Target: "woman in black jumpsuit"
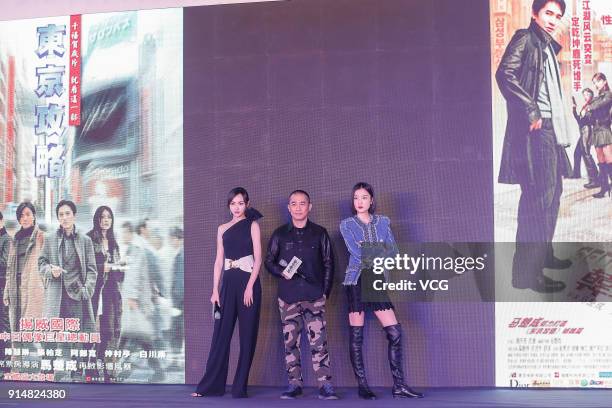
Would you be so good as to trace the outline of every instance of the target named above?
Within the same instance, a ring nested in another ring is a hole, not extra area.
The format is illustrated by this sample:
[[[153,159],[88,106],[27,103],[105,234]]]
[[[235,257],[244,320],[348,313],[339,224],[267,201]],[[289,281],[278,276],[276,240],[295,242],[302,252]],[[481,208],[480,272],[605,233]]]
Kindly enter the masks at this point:
[[[236,319],[239,321],[240,353],[232,388],[232,397],[237,398],[247,398],[247,381],[256,345],[261,301],[261,286],[258,276],[261,265],[261,248],[259,224],[255,221],[262,216],[256,210],[248,208],[249,198],[245,189],[239,187],[229,191],[228,206],[232,215],[232,221],[219,226],[217,237],[217,254],[214,268],[213,291],[211,303],[220,305],[220,318],[215,321],[213,336],[205,373],[192,396],[220,396],[224,394],[228,370],[230,345]],[[224,268],[220,294],[217,288]]]

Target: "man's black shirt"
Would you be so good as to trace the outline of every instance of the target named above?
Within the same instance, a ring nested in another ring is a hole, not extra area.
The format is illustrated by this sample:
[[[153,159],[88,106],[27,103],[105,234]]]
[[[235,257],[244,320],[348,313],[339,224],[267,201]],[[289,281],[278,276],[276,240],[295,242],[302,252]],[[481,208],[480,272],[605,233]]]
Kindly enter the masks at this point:
[[[301,301],[311,301],[321,298],[324,294],[329,297],[333,282],[334,267],[333,252],[329,235],[324,228],[308,220],[304,228],[297,228],[291,222],[276,229],[270,239],[264,265],[270,273],[280,278],[278,286],[278,297],[287,303],[295,303]],[[291,280],[285,279],[282,275],[285,265],[289,263],[294,256],[301,259],[302,263]]]

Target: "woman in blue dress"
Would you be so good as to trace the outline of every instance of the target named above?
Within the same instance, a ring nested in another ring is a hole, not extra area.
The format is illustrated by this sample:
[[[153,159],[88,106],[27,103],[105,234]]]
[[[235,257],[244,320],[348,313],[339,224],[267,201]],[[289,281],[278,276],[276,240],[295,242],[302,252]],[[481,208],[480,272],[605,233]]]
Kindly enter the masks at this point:
[[[390,220],[386,216],[375,214],[374,192],[372,186],[364,182],[359,182],[353,187],[352,206],[353,216],[341,221],[340,230],[349,253],[349,261],[343,283],[348,301],[350,330],[350,358],[353,369],[358,382],[358,396],[364,399],[376,399],[376,395],[369,388],[365,373],[362,353],[364,318],[367,311],[373,312],[383,327],[388,341],[388,357],[394,384],[392,390],[393,398],[420,398],[424,395],[414,391],[407,386],[404,381],[401,336],[401,326],[398,322],[394,310],[394,306],[385,295],[381,301],[375,302],[361,301],[361,273],[368,268],[362,264],[362,244],[381,244],[388,248],[397,248],[390,226]]]
[[[222,396],[225,392],[231,339],[237,317],[239,323],[240,351],[237,367],[232,387],[232,397],[237,398],[247,398],[247,384],[256,344],[260,313],[261,297],[261,285],[258,277],[261,265],[261,252],[260,229],[256,221],[262,214],[249,207],[249,197],[245,188],[237,187],[230,191],[227,202],[232,218],[229,222],[219,225],[217,233],[217,249],[214,267],[213,292],[210,300],[214,307],[220,309],[220,316],[215,322],[213,336],[205,373],[192,396],[196,397],[209,396]],[[219,292],[219,282],[222,286]]]

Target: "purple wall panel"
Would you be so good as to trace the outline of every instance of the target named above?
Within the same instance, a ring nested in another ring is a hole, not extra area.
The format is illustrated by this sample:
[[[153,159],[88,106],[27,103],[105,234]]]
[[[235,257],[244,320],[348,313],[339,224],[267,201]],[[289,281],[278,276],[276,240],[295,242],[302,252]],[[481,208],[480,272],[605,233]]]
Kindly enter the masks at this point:
[[[327,311],[332,370],[336,385],[355,385],[348,357],[348,321],[341,283],[348,258],[338,230],[339,221],[350,214],[350,190],[355,181],[366,180],[375,187],[380,212],[389,216],[399,241],[490,241],[493,237],[493,223],[488,1],[457,2],[452,0],[295,0],[287,2],[185,8],[184,15],[185,206],[187,383],[198,382],[208,355],[213,325],[209,305],[217,225],[229,219],[224,203],[227,191],[240,184],[249,190],[253,205],[266,216],[261,222],[264,249],[272,230],[287,220],[286,195],[297,187],[308,190],[313,198],[312,220],[328,228],[337,252],[336,282]],[[494,305],[489,303],[455,304],[396,304],[399,319],[405,328],[406,375],[411,384],[423,386],[494,386]],[[275,280],[262,270],[263,301],[258,346],[249,383],[282,386],[286,383]],[[386,359],[386,340],[375,318],[368,317],[366,333],[366,364],[371,385],[391,385],[391,379]],[[306,384],[314,385],[308,352],[302,353]],[[238,352],[237,336],[232,343],[230,384]]]

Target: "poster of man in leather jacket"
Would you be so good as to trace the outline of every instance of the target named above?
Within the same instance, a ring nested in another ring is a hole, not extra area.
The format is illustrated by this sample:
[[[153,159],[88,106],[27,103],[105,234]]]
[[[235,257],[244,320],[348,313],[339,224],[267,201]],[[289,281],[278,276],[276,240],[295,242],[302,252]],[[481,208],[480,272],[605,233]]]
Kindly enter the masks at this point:
[[[559,249],[556,242],[606,242],[612,239],[606,220],[610,205],[609,200],[592,200],[592,192],[585,188],[586,180],[572,178],[573,171],[568,156],[581,141],[581,132],[572,115],[573,98],[582,102],[582,90],[593,87],[592,78],[598,71],[612,75],[610,48],[612,33],[609,17],[612,13],[612,3],[604,1],[525,0],[519,1],[491,0],[491,8],[492,86],[495,217],[495,242],[516,242],[516,249],[497,258],[498,263],[513,267],[496,268],[496,293],[512,293],[513,301],[519,292],[538,299],[550,295],[567,297],[576,284],[578,264],[574,252]]]
[[[493,143],[495,238],[496,243],[495,264],[496,322],[504,322],[496,326],[496,385],[517,387],[518,379],[532,387],[585,385],[577,374],[559,375],[559,371],[579,372],[604,370],[600,357],[592,360],[563,353],[563,362],[553,349],[525,346],[522,354],[516,345],[537,339],[532,334],[554,334],[558,346],[564,348],[576,343],[583,347],[601,347],[601,339],[612,335],[606,323],[612,313],[612,294],[598,284],[612,278],[610,214],[612,203],[608,196],[601,200],[593,194],[594,164],[588,172],[573,167],[567,156],[581,143],[585,146],[584,157],[597,157],[597,142],[583,140],[594,132],[591,127],[606,125],[605,120],[591,121],[594,98],[586,98],[589,89],[603,101],[609,92],[596,78],[612,75],[612,2],[603,0],[490,0]],[[572,321],[576,329],[563,328]],[[573,106],[577,112],[577,118],[572,115]],[[573,166],[583,166],[580,159]],[[500,252],[499,247],[510,248]]]

